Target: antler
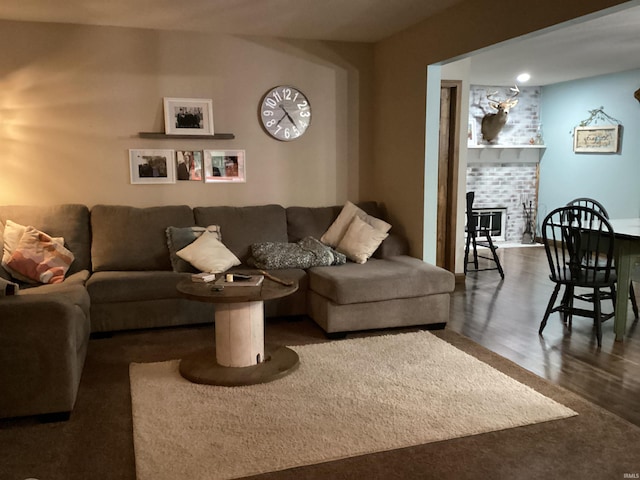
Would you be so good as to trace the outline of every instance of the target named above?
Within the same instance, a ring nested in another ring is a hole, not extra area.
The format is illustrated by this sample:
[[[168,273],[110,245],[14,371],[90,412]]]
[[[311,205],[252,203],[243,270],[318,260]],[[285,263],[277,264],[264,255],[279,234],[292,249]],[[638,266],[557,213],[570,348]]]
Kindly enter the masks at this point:
[[[516,84],[514,87],[509,89],[514,93],[509,99],[505,100],[505,104],[506,103],[508,102],[510,107],[515,106],[515,104],[519,101],[515,100],[514,102],[514,99],[518,96],[520,92],[520,91]]]
[[[486,95],[489,101],[489,105],[493,108],[497,110],[503,109],[507,110],[516,105],[519,101],[514,99],[519,95],[520,91],[516,84],[514,87],[509,89],[514,93],[509,97],[503,100],[491,98],[498,94],[498,91],[491,92]]]

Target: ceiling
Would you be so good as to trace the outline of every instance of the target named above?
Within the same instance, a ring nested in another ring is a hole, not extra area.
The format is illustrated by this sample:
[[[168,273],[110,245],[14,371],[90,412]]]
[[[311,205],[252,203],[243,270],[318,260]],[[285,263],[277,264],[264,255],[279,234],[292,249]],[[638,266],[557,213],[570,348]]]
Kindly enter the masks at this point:
[[[320,40],[376,42],[465,0],[215,0],[66,0],[62,1],[44,0],[1,0],[0,5],[0,19],[147,28],[165,30],[214,31],[219,33]]]
[[[538,86],[640,68],[640,6],[626,9],[585,21],[576,21],[544,33],[529,36],[524,39],[515,39],[470,57],[470,82],[476,85],[513,85],[518,74],[526,72],[532,76],[527,84]]]
[[[219,33],[319,40],[376,42],[413,25],[441,11],[466,0],[188,0],[67,0],[63,1],[41,0],[0,0],[0,19],[194,31],[214,31]],[[532,76],[529,85],[543,85],[632,69],[640,67],[640,5],[584,22],[574,21],[568,25],[522,39],[513,40],[471,56],[471,83],[479,85],[509,85],[514,83],[515,75],[527,70]]]

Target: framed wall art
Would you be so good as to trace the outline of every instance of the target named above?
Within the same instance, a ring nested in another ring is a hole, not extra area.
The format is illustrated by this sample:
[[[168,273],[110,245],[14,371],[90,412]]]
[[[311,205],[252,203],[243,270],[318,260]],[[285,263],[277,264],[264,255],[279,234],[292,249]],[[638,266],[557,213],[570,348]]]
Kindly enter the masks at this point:
[[[244,150],[204,150],[205,183],[242,183],[246,182],[246,159]]]
[[[130,176],[130,180],[132,184],[168,184],[175,183],[175,169],[174,150],[134,149],[129,149]]]
[[[174,98],[164,97],[164,106],[165,134],[174,135],[214,135],[214,129],[212,107],[212,99],[182,98]]]
[[[176,176],[178,181],[184,180],[189,181],[202,181],[204,177],[203,174],[203,162],[202,151],[191,151],[179,150],[175,152]]]
[[[575,153],[616,153],[619,151],[620,137],[620,125],[601,125],[599,126],[583,126],[575,127],[574,134],[574,147],[573,149]]]

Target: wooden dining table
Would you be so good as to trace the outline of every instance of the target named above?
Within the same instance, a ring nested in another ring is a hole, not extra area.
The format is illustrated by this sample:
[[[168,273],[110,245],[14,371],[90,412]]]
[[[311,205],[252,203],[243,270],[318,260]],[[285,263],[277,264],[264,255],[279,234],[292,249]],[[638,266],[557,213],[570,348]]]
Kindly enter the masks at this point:
[[[640,218],[629,218],[625,219],[613,219],[609,220],[615,234],[615,252],[618,289],[616,301],[614,323],[614,330],[617,341],[622,341],[625,337],[628,312],[629,296],[629,289],[632,270],[640,269]]]

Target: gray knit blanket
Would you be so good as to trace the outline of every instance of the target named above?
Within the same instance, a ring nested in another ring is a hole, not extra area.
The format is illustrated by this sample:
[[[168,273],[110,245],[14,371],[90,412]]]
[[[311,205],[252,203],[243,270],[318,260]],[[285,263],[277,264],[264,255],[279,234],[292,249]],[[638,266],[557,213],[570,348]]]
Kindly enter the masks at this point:
[[[252,257],[251,262],[256,267],[262,269],[309,268],[315,266],[325,266],[338,265],[346,263],[346,256],[325,245],[317,239],[310,237],[306,237],[295,243],[273,242],[266,242],[256,243],[251,246]]]

